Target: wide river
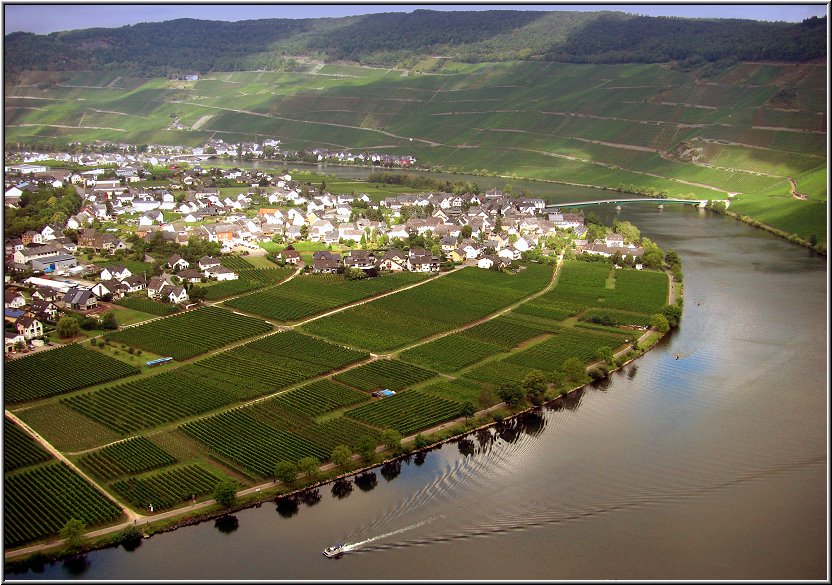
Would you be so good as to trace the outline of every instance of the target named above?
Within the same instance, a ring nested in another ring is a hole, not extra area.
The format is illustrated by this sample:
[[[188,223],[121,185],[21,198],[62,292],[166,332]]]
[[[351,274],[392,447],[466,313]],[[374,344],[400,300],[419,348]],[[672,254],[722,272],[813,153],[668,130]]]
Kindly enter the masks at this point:
[[[47,565],[43,571],[5,578],[162,579],[784,579],[827,579],[827,406],[827,271],[825,258],[727,217],[680,205],[631,204],[618,214],[666,249],[679,251],[685,275],[685,304],[681,328],[606,383],[545,407],[537,414],[500,429],[481,432],[464,442],[445,445],[394,469],[376,470],[375,480],[351,484],[352,492],[336,497],[326,485],[317,503],[265,503],[218,522],[210,521],[147,539],[133,552],[117,548],[89,553],[83,563]],[[346,542],[349,550],[339,559],[325,559],[320,550],[335,542]],[[608,207],[596,209],[610,223],[617,212]]]

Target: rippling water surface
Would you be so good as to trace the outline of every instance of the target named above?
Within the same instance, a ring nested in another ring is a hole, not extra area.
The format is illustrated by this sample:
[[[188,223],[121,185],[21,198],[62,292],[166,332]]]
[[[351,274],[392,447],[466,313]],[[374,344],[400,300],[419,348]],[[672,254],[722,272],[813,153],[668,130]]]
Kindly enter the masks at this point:
[[[121,548],[87,554],[85,563],[47,565],[43,571],[6,578],[163,579],[642,579],[825,579],[827,562],[827,366],[826,261],[802,249],[727,218],[676,205],[659,212],[653,204],[628,206],[619,214],[664,248],[677,250],[683,260],[685,301],[682,327],[649,353],[606,381],[517,420],[335,487],[325,486],[314,500],[262,504],[218,523],[213,521],[150,538],[132,553]],[[337,560],[323,558],[320,549],[335,542],[347,542],[347,552]],[[604,221],[611,222],[616,212],[601,207]]]

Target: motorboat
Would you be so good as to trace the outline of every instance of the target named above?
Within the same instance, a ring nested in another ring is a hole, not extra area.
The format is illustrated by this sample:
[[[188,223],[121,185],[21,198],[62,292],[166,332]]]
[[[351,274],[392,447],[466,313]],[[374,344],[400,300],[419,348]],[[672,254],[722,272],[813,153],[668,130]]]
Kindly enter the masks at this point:
[[[326,547],[323,551],[323,555],[329,558],[333,558],[338,556],[342,554],[344,549],[344,544],[337,544],[332,546]]]

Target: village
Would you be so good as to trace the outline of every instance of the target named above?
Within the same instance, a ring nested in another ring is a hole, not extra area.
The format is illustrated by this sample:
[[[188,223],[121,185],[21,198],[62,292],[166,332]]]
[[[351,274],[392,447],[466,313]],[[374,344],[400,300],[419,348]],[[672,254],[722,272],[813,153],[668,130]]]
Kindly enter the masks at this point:
[[[49,223],[5,240],[5,353],[38,348],[66,310],[85,315],[101,315],[101,304],[138,294],[185,309],[198,306],[204,297],[194,291],[239,278],[239,274],[221,263],[223,255],[265,255],[268,248],[278,248],[270,258],[278,265],[290,265],[317,274],[343,273],[350,278],[362,278],[382,272],[437,272],[462,263],[492,270],[510,269],[517,260],[543,257],[557,247],[616,259],[639,269],[644,249],[620,235],[589,225],[581,213],[547,212],[545,199],[510,195],[496,188],[483,193],[407,193],[373,201],[367,194],[336,194],[292,178],[292,174],[235,168],[210,168],[192,160],[193,167],[176,158],[179,147],[148,147],[148,151],[166,152],[163,158],[107,153],[72,155],[65,153],[27,154],[24,163],[6,166],[5,209],[19,209],[24,194],[71,185],[82,199],[80,209],[62,223]],[[161,258],[147,256],[138,260],[155,262],[156,272],[134,273],[120,260],[131,257],[132,241],[172,243],[185,251],[196,242],[211,243],[217,253],[187,260],[177,253]],[[165,186],[145,186],[146,166],[161,163],[175,169]],[[88,171],[59,171],[36,163],[46,157],[96,167]],[[209,186],[219,180],[233,183],[234,189]],[[115,162],[115,167],[88,165],[91,160],[103,165]]]

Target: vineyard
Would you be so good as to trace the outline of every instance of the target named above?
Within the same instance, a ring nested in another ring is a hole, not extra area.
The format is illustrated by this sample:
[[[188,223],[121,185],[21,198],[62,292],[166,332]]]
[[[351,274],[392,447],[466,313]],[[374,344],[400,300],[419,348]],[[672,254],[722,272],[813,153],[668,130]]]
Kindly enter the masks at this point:
[[[220,282],[205,287],[206,299],[210,301],[237,294],[241,294],[281,282],[289,276],[293,270],[289,268],[254,268],[246,262],[249,268],[238,270],[238,279]],[[230,259],[222,257],[223,262]],[[244,262],[246,260],[238,259]]]
[[[330,452],[309,440],[269,426],[259,420],[240,410],[234,410],[183,425],[181,429],[188,435],[198,440],[225,458],[242,467],[244,471],[253,477],[265,478],[273,476],[275,463],[280,460],[297,461],[302,457],[312,456],[324,461],[329,458]]]
[[[492,397],[487,404],[480,404],[480,400],[483,390],[482,386],[478,383],[462,378],[452,380],[445,380],[431,384],[419,389],[419,392],[444,399],[453,401],[463,404],[469,402],[475,405],[487,407],[499,402],[499,398]]]
[[[200,414],[247,399],[272,392],[278,389],[327,372],[367,357],[366,353],[353,350],[291,331],[274,334],[167,372],[65,399],[66,404],[79,412],[121,434],[153,427],[187,417]]]
[[[39,444],[8,417],[4,417],[3,430],[3,457],[4,473],[46,461],[53,457],[39,445]]]
[[[336,375],[334,379],[362,390],[369,391],[377,389],[389,389],[398,391],[403,388],[414,385],[434,377],[436,373],[413,365],[396,360],[377,360]]]
[[[209,306],[113,333],[105,334],[105,340],[122,343],[161,355],[170,356],[177,360],[184,360],[242,339],[272,331],[272,326],[268,323],[258,319],[237,314],[217,307]]]
[[[118,520],[122,515],[121,509],[99,492],[63,463],[56,462],[8,474],[4,478],[4,544],[7,548],[17,546],[43,538],[57,535],[69,519],[78,518],[89,528]]]
[[[4,397],[7,404],[12,404],[39,399],[75,391],[90,386],[104,383],[139,373],[139,369],[95,351],[86,349],[77,344],[69,344],[48,351],[40,352],[18,359],[5,362],[4,383]]]
[[[593,323],[610,326],[619,326],[623,325],[640,326],[650,326],[650,316],[643,313],[635,313],[617,310],[607,309],[588,309],[580,315],[579,322]]]
[[[504,350],[509,350],[521,343],[537,336],[545,332],[544,327],[523,322],[514,315],[516,308],[512,313],[506,314],[462,331],[462,335],[483,341],[500,347]],[[524,303],[521,307],[529,303]]]
[[[274,399],[311,417],[315,417],[340,408],[351,406],[367,400],[368,396],[364,393],[329,379],[323,379],[279,395]]]
[[[228,301],[224,304],[244,311],[285,322],[294,321],[372,296],[424,280],[426,276],[422,274],[403,272],[360,280],[346,280],[340,275],[301,275],[280,286]]]
[[[602,346],[608,346],[613,350],[624,343],[624,339],[633,339],[626,333],[614,334],[593,330],[573,328],[564,328],[552,337],[503,359],[502,363],[510,363],[538,370],[552,372],[561,370],[564,361],[571,357],[576,357],[585,363],[596,360],[596,350]]]
[[[176,463],[176,459],[145,437],[138,437],[114,444],[85,455],[79,459],[79,464],[88,470],[96,477],[105,480],[111,480],[124,475],[136,474],[171,465]]]
[[[441,372],[453,372],[491,356],[503,352],[503,348],[478,340],[463,333],[458,333],[440,338],[430,342],[405,351],[400,354],[400,359]]]
[[[131,478],[113,483],[112,489],[137,509],[147,509],[151,504],[154,511],[170,508],[189,500],[193,497],[198,497],[212,493],[215,486],[224,479],[200,464],[191,464],[136,478]]]
[[[133,295],[114,301],[113,304],[158,316],[164,316],[176,313],[179,309],[176,305],[163,303],[149,298],[143,295]]]
[[[551,266],[534,264],[515,275],[468,267],[443,276],[420,286],[349,309],[304,325],[304,329],[330,339],[372,351],[386,351],[481,318],[542,288],[548,283],[552,270]]]
[[[435,396],[426,394],[413,390],[409,390],[388,398],[381,399],[348,411],[347,416],[374,426],[380,429],[394,428],[404,436],[459,415],[460,411],[460,403]]]

